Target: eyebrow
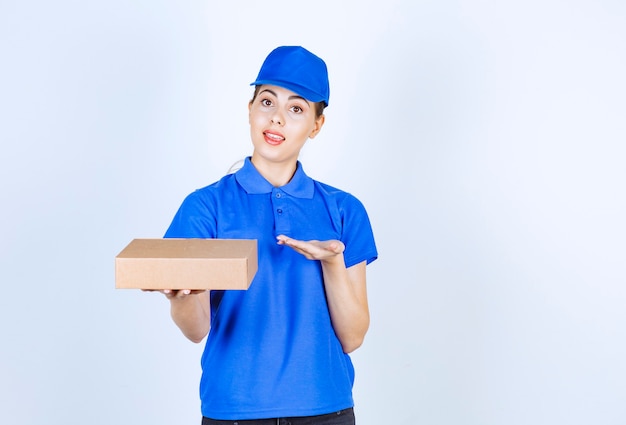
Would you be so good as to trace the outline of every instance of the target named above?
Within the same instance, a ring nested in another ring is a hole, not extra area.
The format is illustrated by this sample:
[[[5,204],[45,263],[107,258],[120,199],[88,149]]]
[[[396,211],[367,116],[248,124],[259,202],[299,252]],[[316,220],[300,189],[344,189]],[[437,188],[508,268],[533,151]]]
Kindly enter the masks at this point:
[[[292,95],[288,98],[289,100],[296,99],[300,99],[306,102],[308,106],[309,105],[310,105],[309,101],[304,98],[304,97],[297,95]],[[267,92],[271,93],[274,97],[278,97],[276,93],[273,91],[269,89],[263,89],[259,94],[259,95],[265,92]]]

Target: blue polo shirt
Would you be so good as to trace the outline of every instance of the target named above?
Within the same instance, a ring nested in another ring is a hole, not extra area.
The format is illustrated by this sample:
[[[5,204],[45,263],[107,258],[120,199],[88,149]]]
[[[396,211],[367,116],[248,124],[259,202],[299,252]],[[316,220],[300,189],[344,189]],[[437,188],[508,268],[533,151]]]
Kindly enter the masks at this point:
[[[276,236],[282,234],[301,240],[341,240],[345,245],[344,255],[346,267],[375,260],[377,253],[372,231],[366,211],[360,201],[350,194],[316,181],[307,176],[299,162],[295,174],[289,183],[281,187],[274,187],[258,173],[248,157],[242,168],[211,185],[193,192],[185,199],[164,237],[257,239],[259,268],[248,291],[211,291],[211,327],[201,361],[202,375],[200,386],[202,415],[214,419],[255,419],[279,417],[319,415],[351,407],[354,370],[349,356],[345,354],[331,324],[325,293],[320,261],[309,260],[289,247],[276,244]]]

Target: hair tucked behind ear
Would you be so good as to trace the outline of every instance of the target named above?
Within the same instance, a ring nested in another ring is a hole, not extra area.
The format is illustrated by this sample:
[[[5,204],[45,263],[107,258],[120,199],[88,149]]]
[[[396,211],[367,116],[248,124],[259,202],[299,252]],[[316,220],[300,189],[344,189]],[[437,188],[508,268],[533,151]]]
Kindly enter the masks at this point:
[[[324,102],[316,102],[314,103],[315,107],[315,110],[316,118],[318,118],[324,114],[324,111],[326,106]],[[252,103],[257,97],[261,86],[256,84],[253,96],[250,102]]]

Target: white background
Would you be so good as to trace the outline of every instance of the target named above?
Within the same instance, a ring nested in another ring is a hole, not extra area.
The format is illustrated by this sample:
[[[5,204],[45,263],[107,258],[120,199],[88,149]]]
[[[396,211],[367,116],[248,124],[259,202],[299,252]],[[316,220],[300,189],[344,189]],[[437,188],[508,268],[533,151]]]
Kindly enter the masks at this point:
[[[247,120],[250,86],[264,57],[277,45],[300,44],[326,59],[331,77],[331,95],[324,132],[306,146],[301,158],[309,175],[356,194],[369,210],[381,256],[368,270],[372,324],[365,343],[353,356],[357,371],[355,394],[359,424],[499,425],[504,424],[626,424],[626,166],[626,3],[617,0],[441,1],[408,0],[287,2],[129,1],[0,1],[0,222],[2,226],[0,245],[0,422],[8,424],[199,424],[198,380],[201,346],[187,342],[170,320],[167,301],[161,295],[114,289],[114,256],[134,237],[161,237],[185,195],[221,177],[233,163],[251,153]]]

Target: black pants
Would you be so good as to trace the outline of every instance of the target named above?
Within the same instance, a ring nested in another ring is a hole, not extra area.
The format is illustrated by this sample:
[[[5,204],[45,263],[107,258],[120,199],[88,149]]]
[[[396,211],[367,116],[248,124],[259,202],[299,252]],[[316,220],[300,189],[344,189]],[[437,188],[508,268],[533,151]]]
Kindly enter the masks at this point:
[[[279,418],[252,420],[216,420],[203,417],[202,421],[202,425],[355,425],[355,419],[353,409],[349,408],[340,411],[322,415],[315,416],[297,417]]]

